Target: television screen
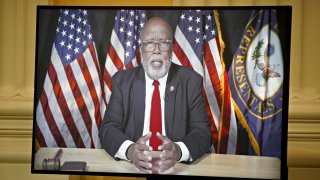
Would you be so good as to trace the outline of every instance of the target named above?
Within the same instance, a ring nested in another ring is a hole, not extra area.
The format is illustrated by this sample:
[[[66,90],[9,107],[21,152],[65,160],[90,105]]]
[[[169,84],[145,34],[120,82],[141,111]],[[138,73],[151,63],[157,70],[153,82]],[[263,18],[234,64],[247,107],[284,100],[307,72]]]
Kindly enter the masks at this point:
[[[172,176],[180,178],[215,178],[287,179],[287,140],[291,23],[291,6],[239,7],[103,7],[83,6],[79,7],[37,6],[37,18],[34,105],[32,173],[128,176],[155,178]]]

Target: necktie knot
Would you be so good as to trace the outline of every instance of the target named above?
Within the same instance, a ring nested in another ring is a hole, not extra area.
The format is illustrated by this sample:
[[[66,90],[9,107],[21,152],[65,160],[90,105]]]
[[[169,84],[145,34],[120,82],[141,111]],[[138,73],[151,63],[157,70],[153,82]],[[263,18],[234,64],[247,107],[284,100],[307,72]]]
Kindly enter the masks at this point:
[[[156,89],[158,87],[160,83],[159,82],[159,81],[154,80],[153,84],[155,87]]]

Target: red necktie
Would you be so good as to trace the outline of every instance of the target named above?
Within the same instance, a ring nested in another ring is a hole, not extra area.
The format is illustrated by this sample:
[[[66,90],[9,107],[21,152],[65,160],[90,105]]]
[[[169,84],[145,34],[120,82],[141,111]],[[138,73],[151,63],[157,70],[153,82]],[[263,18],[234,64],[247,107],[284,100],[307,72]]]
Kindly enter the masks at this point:
[[[158,146],[162,144],[161,140],[158,139],[156,135],[156,132],[160,132],[158,133],[162,134],[162,126],[161,109],[161,105],[159,87],[159,83],[158,81],[154,81],[153,83],[154,87],[154,91],[153,93],[151,106],[150,123],[150,130],[152,133],[152,135],[150,139],[150,145],[153,149],[154,151],[158,151]]]

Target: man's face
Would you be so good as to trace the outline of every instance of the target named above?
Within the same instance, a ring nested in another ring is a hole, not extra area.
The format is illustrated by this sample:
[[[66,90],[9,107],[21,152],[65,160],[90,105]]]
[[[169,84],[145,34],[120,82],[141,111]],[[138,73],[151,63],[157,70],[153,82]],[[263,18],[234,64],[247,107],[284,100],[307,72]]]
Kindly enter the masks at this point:
[[[153,80],[157,80],[161,78],[166,75],[169,70],[171,63],[172,52],[171,37],[171,31],[167,24],[162,22],[160,23],[153,23],[147,24],[144,30],[141,38],[142,40],[141,52],[142,62],[144,68],[148,76]]]

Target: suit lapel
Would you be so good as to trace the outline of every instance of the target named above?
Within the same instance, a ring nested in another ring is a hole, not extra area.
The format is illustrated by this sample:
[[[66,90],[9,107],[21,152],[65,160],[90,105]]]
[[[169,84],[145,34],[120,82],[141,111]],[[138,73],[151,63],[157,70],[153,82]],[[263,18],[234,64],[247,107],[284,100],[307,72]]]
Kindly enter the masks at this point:
[[[170,138],[172,138],[173,122],[174,118],[175,98],[179,83],[177,79],[177,74],[176,76],[177,70],[177,66],[173,63],[172,63],[170,68],[166,85],[165,96],[165,123],[166,135]]]
[[[137,70],[137,75],[133,83],[133,87],[134,102],[133,100],[134,106],[134,118],[135,138],[136,140],[142,136],[143,134],[144,119],[145,103],[145,97],[146,93],[145,86],[145,76],[144,71],[142,66],[140,66],[138,72]]]

